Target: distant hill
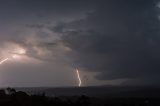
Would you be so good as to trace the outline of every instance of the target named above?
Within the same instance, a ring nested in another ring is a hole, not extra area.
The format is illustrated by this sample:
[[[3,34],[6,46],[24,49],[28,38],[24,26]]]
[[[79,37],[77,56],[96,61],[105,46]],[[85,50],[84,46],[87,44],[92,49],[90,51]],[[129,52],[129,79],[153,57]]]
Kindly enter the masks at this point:
[[[45,93],[47,97],[48,96],[74,96],[85,95],[97,97],[160,97],[160,87],[141,87],[123,86],[99,86],[95,87],[93,86],[91,87],[59,87],[55,88],[49,87],[37,87],[15,88],[18,91],[24,91],[28,93],[29,94],[40,94]]]

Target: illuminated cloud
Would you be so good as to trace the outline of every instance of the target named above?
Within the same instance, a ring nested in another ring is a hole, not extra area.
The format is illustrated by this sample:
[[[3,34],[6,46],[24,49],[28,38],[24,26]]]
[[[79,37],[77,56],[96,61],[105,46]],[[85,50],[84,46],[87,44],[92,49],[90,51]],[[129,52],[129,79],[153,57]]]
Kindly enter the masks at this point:
[[[104,81],[108,81],[118,84],[123,80],[124,84],[148,84],[153,84],[153,78],[158,79],[154,84],[158,84],[159,79],[160,59],[159,40],[159,33],[160,22],[158,18],[159,16],[159,7],[158,0],[135,0],[131,1],[123,0],[106,0],[102,1],[92,0],[83,0],[79,1],[71,0],[63,1],[40,0],[36,1],[30,0],[27,1],[23,0],[7,0],[3,1],[0,1],[0,12],[1,16],[0,23],[0,60],[7,58],[12,58],[8,62],[1,67],[0,72],[5,72],[0,74],[0,81],[5,81],[2,83],[7,83],[16,86],[38,86],[44,86],[42,85],[50,86],[77,85],[74,71],[73,64],[78,65],[83,73],[81,79],[88,72],[94,81],[91,85],[97,85]]]

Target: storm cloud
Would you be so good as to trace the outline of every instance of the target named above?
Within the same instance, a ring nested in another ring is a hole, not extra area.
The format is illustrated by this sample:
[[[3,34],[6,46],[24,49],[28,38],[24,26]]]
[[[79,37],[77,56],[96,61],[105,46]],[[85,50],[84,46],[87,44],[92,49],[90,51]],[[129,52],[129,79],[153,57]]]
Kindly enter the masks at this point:
[[[15,0],[10,1],[8,0],[2,0],[0,4],[0,47],[0,59],[13,56],[12,50],[25,48],[26,52],[22,55],[17,54],[21,57],[16,60],[13,59],[7,64],[2,65],[1,70],[5,70],[3,74],[1,74],[1,81],[6,84],[16,86],[59,86],[76,85],[76,79],[73,71],[75,67],[79,68],[83,82],[85,86],[92,85],[96,85],[109,84],[140,85],[159,85],[160,77],[159,79],[160,69],[160,27],[160,0],[90,0],[83,0],[79,1],[71,0]],[[88,77],[92,77],[92,82]],[[20,80],[23,76],[23,81]],[[37,78],[33,77],[37,75]],[[57,77],[58,75],[62,77]]]
[[[61,39],[64,44],[72,50],[68,54],[74,61],[74,63],[78,64],[84,71],[97,72],[101,72],[95,77],[100,80],[105,80],[126,79],[127,83],[134,84],[140,82],[146,84],[151,84],[155,82],[154,79],[159,79],[158,76],[160,68],[160,48],[159,50],[160,44],[160,37],[159,36],[160,32],[159,27],[160,29],[160,23],[158,18],[159,14],[159,9],[157,6],[158,1],[154,0],[140,0],[142,1],[137,0],[131,1],[123,0],[119,1],[113,0],[114,1],[101,1],[97,3],[93,11],[86,14],[86,18],[82,19],[75,20],[75,21],[58,24],[51,30],[58,33],[62,36]],[[159,85],[159,82],[155,83]]]

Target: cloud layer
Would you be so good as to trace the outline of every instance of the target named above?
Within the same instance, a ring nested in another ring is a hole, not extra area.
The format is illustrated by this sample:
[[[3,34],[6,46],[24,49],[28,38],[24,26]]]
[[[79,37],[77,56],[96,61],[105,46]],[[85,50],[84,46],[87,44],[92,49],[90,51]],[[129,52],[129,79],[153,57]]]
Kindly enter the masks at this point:
[[[66,1],[42,0],[37,1],[29,0],[28,1],[18,0],[15,4],[15,0],[11,2],[3,1],[0,4],[0,12],[2,15],[0,21],[1,22],[0,29],[1,34],[0,37],[0,58],[5,57],[12,56],[11,52],[18,48],[22,48],[26,50],[26,54],[20,56],[24,58],[26,63],[22,65],[14,64],[15,68],[13,69],[13,65],[9,64],[11,66],[3,70],[10,70],[6,73],[11,73],[10,71],[14,70],[14,74],[9,75],[5,74],[11,80],[17,81],[16,85],[26,85],[18,82],[20,78],[16,77],[17,73],[29,64],[32,66],[28,68],[29,72],[28,74],[25,68],[24,73],[22,76],[29,76],[32,71],[35,76],[34,70],[39,70],[39,76],[36,80],[32,75],[30,82],[35,81],[39,87],[42,81],[44,85],[49,85],[55,82],[55,85],[67,85],[63,78],[60,79],[56,77],[55,73],[65,76],[65,73],[71,72],[70,79],[74,72],[68,71],[73,69],[73,67],[78,66],[84,73],[89,72],[93,77],[92,73],[98,73],[95,77],[100,83],[102,80],[109,81],[117,81],[125,80],[123,84],[138,85],[150,85],[152,84],[159,85],[160,63],[160,36],[159,38],[160,30],[160,15],[159,0],[103,0],[99,1],[95,0],[84,0],[76,2],[73,0]],[[44,73],[48,79],[40,78]],[[93,85],[97,85],[98,82],[93,82]],[[72,81],[70,80],[71,84],[75,84]],[[24,82],[28,79],[25,77]],[[56,82],[57,78],[60,82]],[[34,84],[29,84],[26,86],[33,85]],[[52,73],[54,77],[52,80]],[[18,61],[22,63],[22,60]],[[35,64],[38,67],[34,67]],[[40,82],[37,82],[39,78]]]
[[[157,1],[152,0],[148,1],[144,0],[138,1],[140,0],[129,1],[124,0],[120,1],[112,1],[98,2],[92,13],[87,13],[87,17],[84,19],[79,19],[71,22],[61,23],[56,26],[52,29],[54,32],[58,32],[62,37],[62,42],[68,47],[72,50],[69,54],[73,59],[76,64],[77,64],[86,71],[91,71],[102,72],[95,77],[100,80],[105,80],[126,79],[126,83],[135,84],[155,84],[154,78],[158,78],[157,74],[159,74],[160,66],[160,52],[159,48],[160,44],[159,43],[160,25],[158,17],[159,11],[156,5]]]

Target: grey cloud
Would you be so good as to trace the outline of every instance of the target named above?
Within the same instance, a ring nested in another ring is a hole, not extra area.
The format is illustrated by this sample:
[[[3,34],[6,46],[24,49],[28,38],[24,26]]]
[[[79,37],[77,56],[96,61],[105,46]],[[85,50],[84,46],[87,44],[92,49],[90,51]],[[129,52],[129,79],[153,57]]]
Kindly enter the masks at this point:
[[[45,27],[44,25],[40,24],[33,25],[27,24],[25,26],[30,28],[34,28],[41,29]]]
[[[156,5],[159,0],[103,0],[99,1],[95,0],[84,0],[79,1],[71,0],[64,1],[58,0],[59,1],[51,0],[40,0],[36,1],[30,0],[16,0],[17,2],[6,0],[0,3],[0,13],[2,13],[3,24],[0,27],[2,27],[1,31],[5,33],[0,35],[0,43],[2,48],[4,42],[9,42],[9,46],[16,44],[21,46],[27,50],[26,56],[40,60],[45,64],[45,61],[50,61],[47,63],[58,63],[54,67],[58,70],[67,70],[61,66],[67,65],[70,68],[66,71],[71,70],[71,64],[75,64],[79,66],[81,70],[92,72],[96,72],[100,73],[94,77],[100,80],[112,80],[127,79],[123,84],[148,84],[150,83],[159,84],[160,56],[160,39],[159,35],[160,21],[158,17],[160,13],[159,9]],[[51,71],[53,65],[49,65],[46,69]],[[36,69],[45,73],[45,66],[44,64],[43,69]],[[20,31],[19,35],[17,34],[16,30]],[[30,72],[34,70],[36,68],[32,68]],[[12,33],[14,29],[16,33]],[[10,9],[6,9],[7,6]]]
[[[141,0],[127,1],[125,0],[119,1],[113,0],[115,1],[102,2],[97,3],[97,7],[93,13],[89,13],[86,19],[79,20],[68,23],[62,23],[54,27],[52,30],[62,35],[62,42],[67,46],[71,48],[72,50],[68,55],[82,68],[86,71],[93,71],[102,72],[95,78],[102,80],[127,79],[140,79],[142,82],[147,80],[143,80],[143,76],[151,82],[152,84],[154,75],[160,74],[159,72],[160,68],[160,59],[159,52],[160,54],[159,45],[160,47],[159,40],[159,34],[160,34],[159,30],[160,26],[158,16],[157,8],[156,6],[157,0]],[[160,76],[155,76],[157,78]]]

